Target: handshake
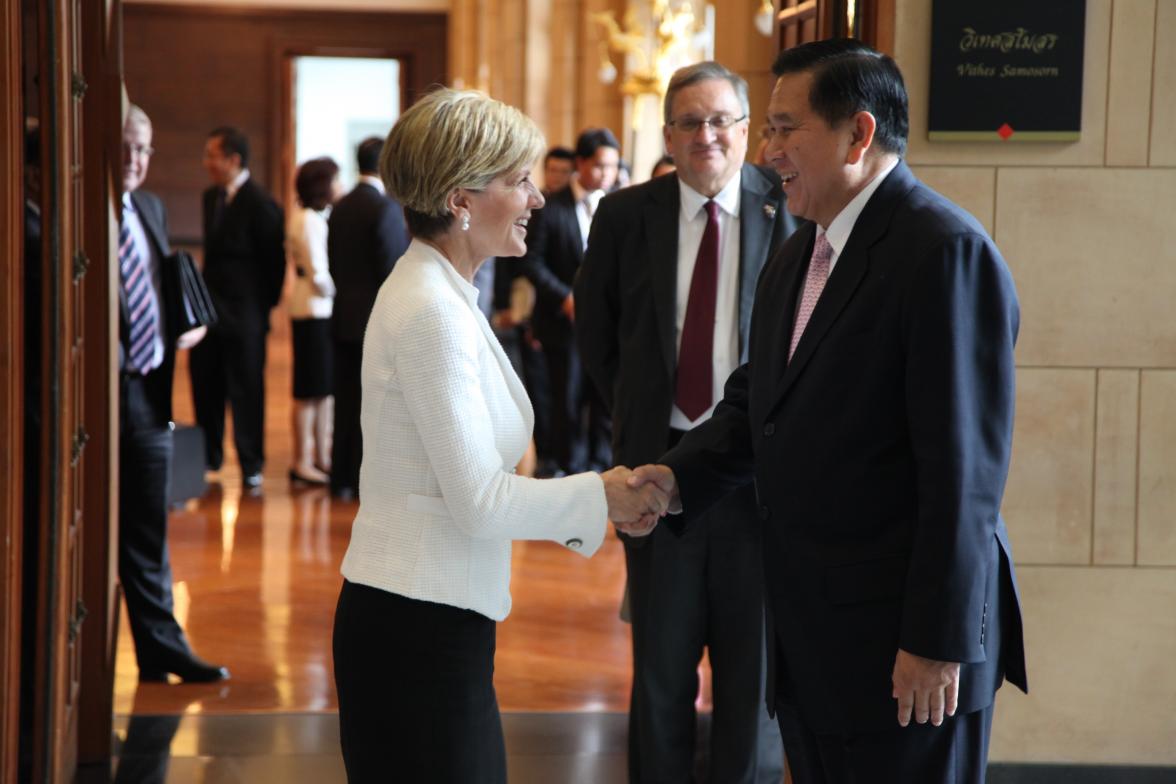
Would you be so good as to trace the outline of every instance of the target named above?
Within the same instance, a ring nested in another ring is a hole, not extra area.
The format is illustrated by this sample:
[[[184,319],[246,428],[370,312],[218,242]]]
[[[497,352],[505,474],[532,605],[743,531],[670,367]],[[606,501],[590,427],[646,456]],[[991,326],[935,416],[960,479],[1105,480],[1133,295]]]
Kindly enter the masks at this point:
[[[676,513],[681,511],[677,487],[673,472],[664,465],[646,465],[633,470],[623,466],[617,466],[602,474],[606,495],[609,518],[620,532],[633,536],[646,536],[653,532],[659,519],[669,513]]]

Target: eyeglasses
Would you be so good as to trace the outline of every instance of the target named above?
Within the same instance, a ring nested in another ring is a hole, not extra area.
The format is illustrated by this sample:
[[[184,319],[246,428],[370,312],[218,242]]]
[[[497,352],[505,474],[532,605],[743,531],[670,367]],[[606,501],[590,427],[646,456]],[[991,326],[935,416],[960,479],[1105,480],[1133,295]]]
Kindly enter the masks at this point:
[[[666,124],[685,133],[695,133],[704,125],[708,126],[716,132],[724,131],[747,119],[747,115],[736,117],[725,115],[718,115],[705,119],[690,117],[685,117],[670,121]]]
[[[129,154],[137,154],[150,157],[154,153],[154,149],[151,147],[138,144],[133,144],[123,143],[124,150]]]

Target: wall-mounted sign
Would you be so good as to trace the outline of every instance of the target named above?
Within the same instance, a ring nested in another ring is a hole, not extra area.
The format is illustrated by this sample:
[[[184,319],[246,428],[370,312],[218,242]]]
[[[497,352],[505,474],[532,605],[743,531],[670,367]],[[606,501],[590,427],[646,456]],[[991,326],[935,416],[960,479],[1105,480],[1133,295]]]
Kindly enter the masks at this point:
[[[934,0],[932,20],[931,72],[929,104],[929,138],[933,141],[1076,141],[1080,135],[1085,24],[1085,0],[1053,0],[1049,2],[1026,2],[1022,0]]]

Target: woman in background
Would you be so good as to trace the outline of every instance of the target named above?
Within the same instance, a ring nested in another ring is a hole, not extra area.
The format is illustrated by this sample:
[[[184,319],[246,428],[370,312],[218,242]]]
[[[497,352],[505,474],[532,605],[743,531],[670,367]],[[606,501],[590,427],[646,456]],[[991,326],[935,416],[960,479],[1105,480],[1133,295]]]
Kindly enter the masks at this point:
[[[362,432],[364,452],[360,473],[360,504],[341,571],[345,578],[336,612],[333,645],[342,752],[351,784],[392,781],[467,784],[500,784],[506,780],[505,748],[493,680],[496,624],[510,613],[511,540],[549,540],[587,557],[601,546],[608,518],[634,536],[648,533],[669,501],[660,491],[644,494],[627,486],[628,468],[542,480],[513,473],[530,440],[534,418],[527,394],[478,305],[473,279],[485,259],[524,254],[528,219],[545,201],[529,176],[545,145],[534,123],[511,107],[477,93],[441,88],[421,99],[401,116],[384,145],[380,169],[389,194],[402,204],[413,240],[380,289],[365,334],[362,365]]]
[[[295,185],[300,207],[291,211],[287,224],[286,245],[287,255],[296,276],[289,301],[293,330],[293,399],[294,463],[289,473],[291,482],[321,486],[329,480],[333,411],[333,371],[330,327],[335,288],[329,273],[327,250],[328,215],[331,207],[342,195],[338,165],[327,156],[306,161],[298,168]]]

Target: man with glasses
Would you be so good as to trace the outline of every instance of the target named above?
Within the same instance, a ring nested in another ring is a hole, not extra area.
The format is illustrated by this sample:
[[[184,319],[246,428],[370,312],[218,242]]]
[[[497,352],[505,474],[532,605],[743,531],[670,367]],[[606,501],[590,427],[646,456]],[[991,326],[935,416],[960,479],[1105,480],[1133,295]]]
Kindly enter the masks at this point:
[[[664,141],[677,167],[677,176],[658,178],[605,197],[598,208],[575,290],[577,333],[584,366],[612,410],[614,459],[621,465],[639,465],[662,454],[687,431],[709,418],[728,375],[745,359],[753,298],[759,271],[796,227],[786,208],[779,177],[746,162],[749,112],[746,81],[716,62],[704,62],[678,70],[669,82],[664,107]],[[760,530],[751,487],[728,498],[679,538],[661,525],[647,539],[625,541],[633,628],[634,680],[630,714],[629,765],[631,782],[680,782],[694,780],[697,668],[707,648],[713,675],[713,708],[707,781],[719,783],[780,782],[783,762],[779,735],[767,715],[764,699],[764,623]]]
[[[165,317],[161,268],[170,254],[164,205],[158,197],[140,188],[147,174],[152,148],[152,125],[145,112],[131,104],[124,127],[122,180],[123,190],[118,253],[120,276],[119,302],[120,460],[118,568],[134,643],[140,681],[165,682],[172,673],[185,682],[211,682],[229,678],[228,669],[202,660],[192,651],[174,614],[171,573],[167,546],[168,484],[173,451],[171,411],[175,348],[191,348],[205,336],[204,326],[179,335]]]

